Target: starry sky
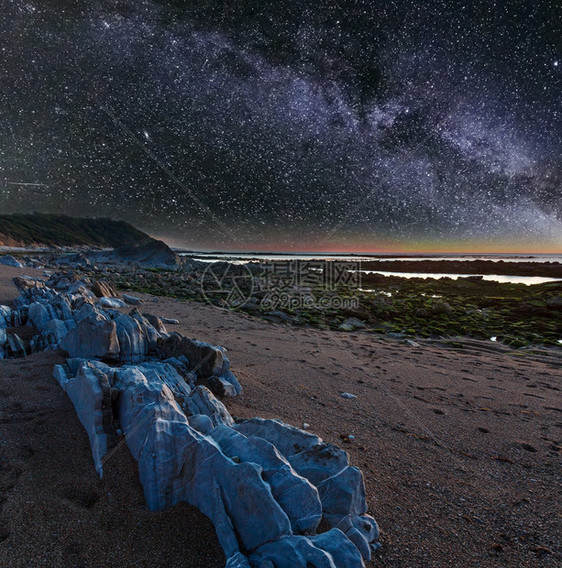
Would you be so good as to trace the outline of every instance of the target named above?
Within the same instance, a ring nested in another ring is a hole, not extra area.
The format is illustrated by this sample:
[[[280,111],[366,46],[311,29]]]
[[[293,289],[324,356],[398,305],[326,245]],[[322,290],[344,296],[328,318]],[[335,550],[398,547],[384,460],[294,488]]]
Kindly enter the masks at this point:
[[[562,5],[560,0],[458,0],[201,0],[0,0],[0,213],[39,211],[124,219],[172,243],[198,249],[227,250],[406,251],[515,251],[562,252]]]

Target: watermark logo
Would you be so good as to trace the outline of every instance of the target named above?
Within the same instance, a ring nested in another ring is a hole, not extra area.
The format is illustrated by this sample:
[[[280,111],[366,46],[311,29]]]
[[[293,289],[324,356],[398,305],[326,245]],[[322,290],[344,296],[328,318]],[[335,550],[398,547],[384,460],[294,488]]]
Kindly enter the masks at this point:
[[[336,311],[344,309],[358,309],[360,300],[356,297],[342,297],[335,295],[323,295],[318,297],[311,294],[306,294],[286,292],[269,292],[263,298],[260,303],[260,307],[269,310],[289,310],[287,311],[318,309],[330,311]]]
[[[351,295],[351,291],[361,289],[361,269],[360,262],[289,259],[264,262],[253,266],[251,271],[248,265],[217,262],[207,266],[201,278],[201,287],[203,295],[208,302],[232,309],[243,307],[248,304],[257,305],[260,309],[268,311],[279,310],[295,311],[316,309],[328,311],[357,308],[359,304],[358,298]]]
[[[268,262],[260,264],[260,271],[262,286],[266,289],[274,291],[282,291],[297,288],[305,288],[331,290],[335,290],[340,287],[359,289],[361,285],[361,269],[360,262],[291,259]]]
[[[252,296],[254,288],[252,272],[244,265],[235,265],[224,262],[216,262],[207,266],[201,277],[201,289],[204,297],[209,303],[222,306],[230,309],[234,309],[244,305]]]

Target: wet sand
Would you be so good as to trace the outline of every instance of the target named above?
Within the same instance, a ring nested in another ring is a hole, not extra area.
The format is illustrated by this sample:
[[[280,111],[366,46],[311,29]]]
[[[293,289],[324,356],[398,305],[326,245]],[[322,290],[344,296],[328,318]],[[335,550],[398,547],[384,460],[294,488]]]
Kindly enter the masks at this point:
[[[167,329],[227,347],[234,371],[245,389],[242,397],[225,401],[232,415],[275,417],[297,426],[308,423],[311,431],[345,448],[365,476],[370,510],[380,524],[382,546],[371,566],[397,567],[494,566],[558,566],[562,559],[559,537],[562,531],[559,498],[562,357],[547,357],[502,349],[490,342],[467,341],[463,350],[423,340],[418,348],[366,332],[347,333],[290,327],[205,305],[137,294],[147,300],[140,310],[180,320],[180,324]],[[108,462],[104,480],[96,478],[86,437],[68,400],[51,377],[52,365],[63,355],[43,352],[24,360],[0,362],[0,412],[0,566],[208,566],[224,566],[224,560],[209,521],[186,504],[163,513],[147,512],[133,461],[125,447]],[[0,267],[0,304],[18,294],[10,279],[17,274],[33,274],[31,270]],[[341,392],[353,393],[358,399],[342,399]]]

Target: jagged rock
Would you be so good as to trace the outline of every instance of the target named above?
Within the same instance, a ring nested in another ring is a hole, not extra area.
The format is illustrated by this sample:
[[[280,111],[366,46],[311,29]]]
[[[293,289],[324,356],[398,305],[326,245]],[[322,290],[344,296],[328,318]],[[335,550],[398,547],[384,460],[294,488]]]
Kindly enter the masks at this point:
[[[93,456],[99,471],[112,434],[113,414],[99,412],[110,407],[111,396],[118,394],[118,419],[132,454],[139,461],[139,474],[149,509],[160,510],[184,500],[194,505],[213,520],[219,539],[231,566],[290,566],[294,568],[317,566],[361,568],[363,564],[360,551],[370,557],[369,543],[374,533],[367,520],[361,525],[350,520],[347,530],[350,538],[335,530],[316,537],[298,537],[294,534],[314,532],[322,515],[341,515],[343,510],[356,521],[363,497],[360,472],[347,466],[345,452],[332,452],[332,461],[337,461],[344,467],[338,478],[329,468],[325,480],[318,484],[321,491],[299,474],[272,444],[261,437],[253,436],[257,432],[278,440],[288,454],[295,456],[306,451],[309,459],[299,461],[308,465],[313,458],[313,448],[323,443],[318,437],[276,421],[256,419],[235,425],[227,410],[206,388],[199,386],[193,392],[171,365],[159,361],[113,369],[102,363],[68,359],[69,372],[77,371],[76,377],[70,380],[64,366],[56,366],[55,377],[72,398],[91,438]],[[316,467],[330,460],[329,454],[321,452]],[[93,410],[79,398],[84,394],[95,402]],[[359,483],[359,497],[355,500],[349,491]],[[250,553],[250,564],[245,564],[240,549]],[[319,499],[324,495],[327,509]]]
[[[119,361],[129,363],[137,363],[143,361],[147,356],[149,349],[149,343],[145,332],[137,320],[126,314],[121,314],[115,320],[117,336],[120,348],[119,355]]]
[[[131,295],[125,294],[122,295],[123,299],[127,305],[139,305],[145,302],[141,299],[137,297]]]
[[[32,342],[33,349],[36,351],[42,350],[59,348],[61,343],[68,332],[71,329],[77,324],[72,320],[68,320],[64,321],[59,319],[52,319],[44,327],[40,335],[36,336]]]
[[[224,405],[212,395],[212,393],[205,386],[198,386],[193,391],[190,398],[196,406],[199,412],[198,413],[209,416],[215,425],[224,424],[230,426],[234,425],[234,421]]]
[[[193,393],[190,386],[176,370],[173,366],[165,362],[153,362],[147,361],[138,366],[148,381],[159,381],[165,384],[171,391],[175,401],[180,407],[186,416],[198,413],[200,409],[192,399]],[[227,413],[226,408],[222,407],[222,410]]]
[[[86,364],[103,372],[108,378],[111,385],[113,385],[116,369],[103,362],[97,360],[81,358],[70,358],[66,360],[65,368],[69,377],[74,376],[77,374],[80,367]]]
[[[9,334],[6,341],[5,346],[5,352],[8,358],[21,358],[26,357],[27,353],[23,342],[17,334]]]
[[[269,484],[274,497],[288,516],[291,523],[292,530],[298,534],[311,533],[315,532],[322,517],[322,507],[317,490],[310,482],[296,473],[288,462],[277,450],[272,444],[260,438],[254,437],[247,437],[224,425],[219,425],[209,434],[219,445],[224,454],[232,458],[236,455],[241,461],[259,463],[262,469],[262,479]]]
[[[349,457],[347,453],[334,445],[319,441],[316,445],[295,453],[288,458],[293,468],[315,485],[338,473],[344,469],[349,465]]]
[[[230,362],[225,356],[225,363],[223,367],[223,371],[219,377],[225,393],[219,396],[227,396],[234,397],[240,395],[242,392],[242,387],[235,375],[228,369]]]
[[[338,528],[333,529],[318,535],[308,537],[313,544],[329,553],[332,557],[337,568],[363,568],[364,564],[359,550],[355,548],[350,540]]]
[[[71,357],[76,357],[106,359],[117,359],[119,355],[119,344],[116,331],[116,324],[100,312],[93,311],[79,321],[74,329],[70,330],[61,343],[61,348],[67,351]]]
[[[143,316],[135,307],[128,316],[110,308],[104,311],[101,305],[115,300],[103,296],[94,307],[88,279],[80,280],[73,274],[54,274],[47,285],[22,279],[17,312],[0,308],[0,334],[14,315],[41,330],[31,343],[35,349],[49,349],[59,344],[71,354],[65,365],[56,365],[53,375],[71,399],[89,437],[96,470],[103,474],[103,459],[114,442],[117,428],[124,433],[130,451],[138,463],[139,475],[149,509],[160,510],[184,500],[197,507],[211,519],[227,559],[227,568],[361,568],[371,556],[371,543],[378,538],[378,528],[373,518],[368,515],[362,473],[350,465],[347,453],[312,434],[275,420],[253,419],[236,423],[226,408],[203,383],[213,387],[221,396],[239,394],[241,387],[229,368],[230,362],[223,349],[173,333],[168,336],[161,320],[149,314]],[[17,336],[6,337],[6,351],[9,355],[25,349]],[[321,519],[333,529],[312,537]],[[114,368],[96,358],[121,364]]]
[[[115,288],[109,283],[103,280],[98,280],[93,283],[91,287],[91,291],[95,294],[96,297],[100,298],[104,297],[113,298],[118,296],[117,292]]]
[[[323,517],[329,526],[340,529],[346,532],[353,528],[357,529],[369,544],[378,538],[378,528],[373,518],[366,515],[367,507],[363,477],[361,471],[354,467],[349,466],[349,458],[346,452],[330,444],[326,444],[317,436],[290,426],[279,421],[255,418],[233,425],[234,429],[248,436],[256,436],[267,440],[277,448],[299,475],[309,480],[318,490],[322,505]],[[370,557],[370,550],[353,530],[351,535],[361,546],[362,551]]]
[[[234,425],[233,428],[247,436],[253,436],[265,439],[275,446],[284,457],[288,458],[295,454],[305,450],[309,450],[323,442],[319,437],[313,434],[288,425],[279,420],[271,419],[253,418]]]
[[[127,304],[121,300],[117,298],[102,297],[98,300],[97,305],[102,308],[117,309],[127,307]]]
[[[211,438],[203,436],[191,427],[168,386],[148,378],[137,367],[116,372],[115,386],[122,391],[118,401],[120,422],[132,453],[139,461],[139,473],[149,507],[155,511],[185,500],[197,506],[215,522],[217,533],[228,556],[238,552],[237,534],[244,549],[251,550],[269,541],[290,533],[290,520],[272,496],[270,488],[262,479],[261,468],[251,463],[237,463],[226,457]],[[203,400],[214,416],[216,405],[223,406],[205,389],[199,386],[192,397],[199,405]],[[221,413],[228,414],[223,407]]]
[[[189,365],[185,363],[179,359],[175,358],[170,358],[163,361],[165,363],[171,365],[184,380],[192,389],[195,388],[195,382],[196,378],[195,374],[189,371]]]
[[[165,328],[161,327],[162,331],[155,328],[150,321],[146,318],[135,308],[128,314],[138,322],[146,337],[148,344],[148,352],[155,354],[157,350],[158,343],[158,339],[165,335]]]
[[[21,263],[15,258],[11,255],[3,255],[5,256],[0,257],[0,264],[19,268],[23,267],[23,264]]]
[[[201,383],[205,386],[209,388],[214,395],[221,398],[228,397],[235,397],[238,393],[234,385],[230,383],[223,378],[219,376],[212,376],[199,381]]]
[[[42,331],[49,321],[56,318],[55,310],[49,305],[46,306],[38,302],[33,302],[28,309],[28,325],[34,326],[37,330]]]
[[[191,427],[196,430],[202,434],[206,435],[210,433],[215,426],[213,422],[209,416],[201,414],[196,414],[188,417],[188,422]]]
[[[87,363],[83,363],[79,368],[76,376],[63,382],[62,386],[73,403],[78,417],[88,435],[96,470],[101,477],[103,473],[102,459],[115,441],[115,432],[113,426],[113,419],[111,393],[111,389],[107,375],[100,370]],[[59,370],[56,377],[60,384],[62,377]]]
[[[207,343],[190,339],[183,336],[176,332],[172,333],[158,340],[158,350],[160,358],[164,359],[172,357],[177,358],[186,357],[190,365],[190,370],[198,376],[198,382],[209,388],[216,396],[236,396],[242,392],[242,387],[236,378],[229,370],[230,361],[222,348],[213,346]]]
[[[283,538],[278,541],[265,544],[250,556],[250,561],[253,566],[261,567],[269,561],[274,568],[364,568],[364,564],[359,552],[341,531],[333,529],[316,537],[288,536]]]
[[[11,325],[12,315],[12,310],[8,306],[0,305],[0,328],[5,328]]]
[[[322,503],[322,507],[325,517],[332,526],[337,526],[341,519],[348,516],[355,517],[366,513],[367,509],[364,484],[362,474],[360,470],[348,465],[345,469],[321,482],[316,484]]]
[[[220,376],[223,370],[224,358],[222,350],[207,343],[187,338],[182,336],[176,332],[172,332],[165,338],[158,342],[158,348],[162,355],[162,358],[177,357],[184,355],[189,359],[198,375],[205,377],[209,377],[215,375]]]
[[[27,276],[23,276],[19,277],[14,277],[13,282],[20,292],[25,292],[31,289],[36,288],[43,287],[44,285],[43,281],[40,279]]]
[[[68,278],[64,277],[62,278],[61,278],[54,284],[54,288],[57,290],[67,290],[71,287],[71,282]]]
[[[375,519],[368,515],[361,515],[351,519],[352,526],[346,530],[345,534],[348,538],[357,548],[366,562],[370,561],[372,556],[371,547],[376,545],[370,544],[377,542],[379,537],[379,530]]]
[[[238,552],[226,560],[227,562],[225,568],[251,568],[248,559],[240,552]],[[259,568],[268,568],[267,566],[263,566]]]
[[[78,323],[82,320],[91,315],[98,313],[94,305],[89,303],[84,303],[81,307],[73,312],[73,317],[76,323]]]
[[[53,376],[64,391],[66,389],[66,385],[69,380],[69,370],[66,364],[62,365],[58,364],[54,366],[53,372]]]
[[[165,327],[163,319],[155,315],[148,313],[142,313],[142,316],[161,334],[166,334],[167,332]]]

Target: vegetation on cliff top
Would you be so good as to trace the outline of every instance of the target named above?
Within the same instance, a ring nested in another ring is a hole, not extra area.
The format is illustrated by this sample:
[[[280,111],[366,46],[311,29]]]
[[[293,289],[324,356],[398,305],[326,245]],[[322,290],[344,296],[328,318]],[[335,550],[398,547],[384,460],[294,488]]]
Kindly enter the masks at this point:
[[[25,214],[0,215],[0,244],[11,245],[37,245],[60,246],[86,245],[104,247],[114,247],[128,245],[138,245],[150,242],[152,238],[128,223],[107,218],[79,218],[61,215],[32,213],[34,214]]]

